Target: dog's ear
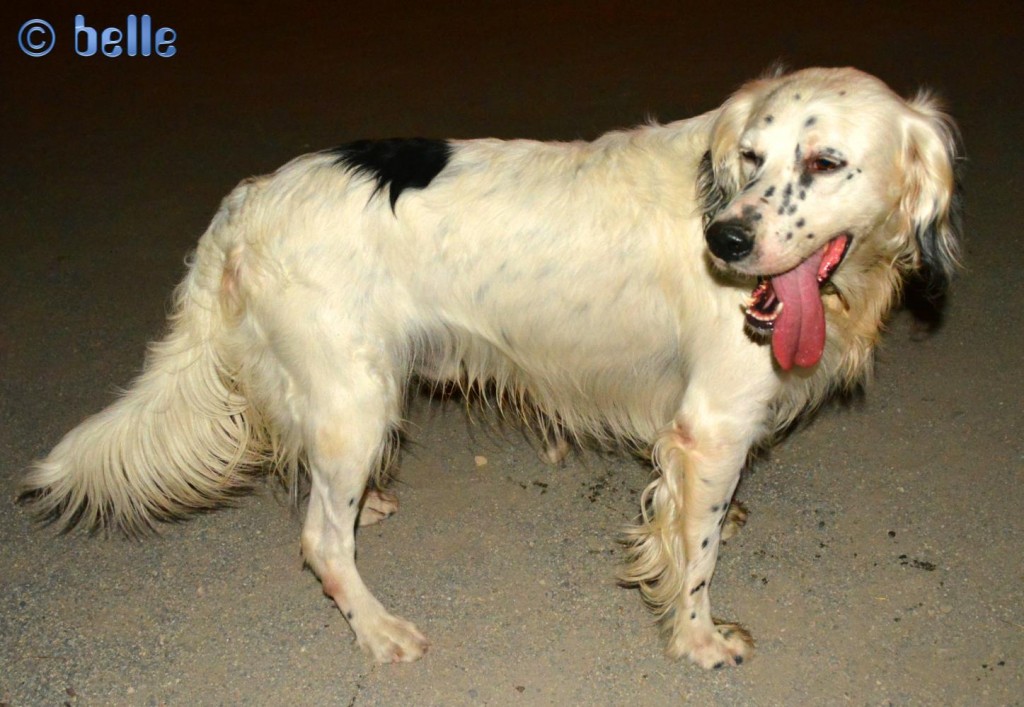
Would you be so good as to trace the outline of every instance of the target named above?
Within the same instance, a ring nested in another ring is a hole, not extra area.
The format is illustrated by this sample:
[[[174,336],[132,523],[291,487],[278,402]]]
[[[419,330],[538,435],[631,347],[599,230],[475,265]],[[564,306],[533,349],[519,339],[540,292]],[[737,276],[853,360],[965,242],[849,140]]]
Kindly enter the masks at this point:
[[[904,181],[901,208],[916,242],[915,265],[921,269],[932,288],[940,292],[946,287],[960,265],[962,221],[962,190],[959,177],[960,143],[958,130],[951,118],[942,111],[937,100],[927,92],[921,92],[908,102],[903,135],[903,171]]]
[[[719,181],[714,170],[712,154],[710,150],[704,153],[698,168],[697,183],[698,200],[702,218],[702,225],[706,229],[715,217],[731,199],[735,191],[724,180]]]
[[[703,223],[705,228],[738,192],[742,178],[740,169],[739,142],[746,126],[760,86],[768,81],[762,80],[752,82],[744,86],[722,105],[712,127],[709,148],[704,154],[699,167],[697,185]]]

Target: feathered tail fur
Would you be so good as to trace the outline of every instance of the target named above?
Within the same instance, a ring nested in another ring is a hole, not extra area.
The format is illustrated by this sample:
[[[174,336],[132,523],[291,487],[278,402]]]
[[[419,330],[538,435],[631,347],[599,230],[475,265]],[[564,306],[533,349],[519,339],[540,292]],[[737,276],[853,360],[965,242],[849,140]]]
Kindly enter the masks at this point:
[[[71,430],[46,458],[36,463],[24,481],[21,493],[43,516],[66,529],[79,524],[89,528],[117,528],[132,535],[152,529],[156,522],[177,518],[189,512],[221,505],[246,487],[246,473],[262,463],[264,445],[247,400],[237,386],[219,340],[226,328],[220,295],[225,259],[224,241],[231,239],[232,201],[238,205],[245,189],[239,189],[228,199],[199,245],[184,281],[177,288],[168,334],[149,349],[143,373],[120,399]]]

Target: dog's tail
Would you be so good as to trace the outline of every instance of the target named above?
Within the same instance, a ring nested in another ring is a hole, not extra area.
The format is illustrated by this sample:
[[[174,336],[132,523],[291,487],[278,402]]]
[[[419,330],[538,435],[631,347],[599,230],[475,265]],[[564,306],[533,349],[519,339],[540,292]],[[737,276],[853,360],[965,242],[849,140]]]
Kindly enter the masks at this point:
[[[142,374],[116,402],[71,430],[46,458],[36,463],[24,480],[20,495],[48,519],[66,529],[78,524],[94,529],[100,527],[116,528],[133,535],[153,529],[156,522],[178,518],[192,511],[221,506],[247,487],[248,473],[263,463],[265,446],[257,416],[241,390],[231,365],[225,360],[226,343],[231,327],[230,304],[226,302],[230,269],[228,254],[238,228],[235,210],[242,208],[244,185],[227,198],[191,260],[187,276],[177,289],[167,335],[150,347]]]

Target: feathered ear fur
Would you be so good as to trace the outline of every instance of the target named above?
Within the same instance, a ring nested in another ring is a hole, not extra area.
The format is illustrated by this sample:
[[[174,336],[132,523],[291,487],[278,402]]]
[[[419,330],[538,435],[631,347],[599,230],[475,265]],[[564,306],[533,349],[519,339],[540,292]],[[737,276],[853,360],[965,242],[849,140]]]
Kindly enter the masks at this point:
[[[698,201],[700,205],[703,226],[705,230],[714,218],[728,203],[735,191],[726,184],[716,178],[711,150],[705,152],[699,165],[697,179]]]
[[[908,110],[904,128],[903,173],[905,182],[901,208],[910,231],[914,234],[916,242],[915,265],[922,270],[932,288],[940,292],[946,287],[960,265],[962,217],[962,203],[958,164],[960,158],[959,135],[955,122],[941,110],[937,100],[925,91],[907,102]]]
[[[749,82],[736,92],[722,107],[712,129],[709,147],[700,164],[698,175],[698,196],[705,228],[728,203],[739,190],[741,180],[739,154],[739,140],[747,124],[755,99],[764,83],[772,79]]]

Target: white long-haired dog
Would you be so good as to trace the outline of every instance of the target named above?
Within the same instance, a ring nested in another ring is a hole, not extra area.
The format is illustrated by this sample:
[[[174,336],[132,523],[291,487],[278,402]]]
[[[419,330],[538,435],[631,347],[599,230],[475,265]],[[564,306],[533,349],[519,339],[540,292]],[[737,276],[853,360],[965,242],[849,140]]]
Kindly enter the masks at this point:
[[[855,384],[867,374],[880,327],[905,275],[919,268],[944,281],[957,266],[959,232],[955,126],[925,93],[905,102],[877,79],[852,69],[811,69],[749,82],[718,109],[688,120],[607,134],[592,142],[386,140],[360,142],[298,158],[269,176],[245,180],[225,199],[193,256],[165,338],[151,347],[143,374],[120,400],[72,430],[27,476],[23,491],[45,515],[63,525],[110,526],[130,532],[227,500],[267,461],[282,469],[308,469],[311,488],[301,546],[305,559],[349,622],[360,644],[381,662],[420,658],[429,644],[413,624],[389,614],[364,584],[355,566],[354,527],[394,511],[394,498],[371,488],[399,426],[406,391],[413,377],[485,387],[541,420],[557,446],[566,436],[615,439],[650,452],[657,475],[642,495],[640,521],[630,532],[631,563],[623,575],[663,618],[669,656],[686,656],[705,668],[740,664],[752,649],[749,635],[737,626],[713,622],[708,593],[722,534],[744,519],[730,501],[749,452],[839,387]]]

